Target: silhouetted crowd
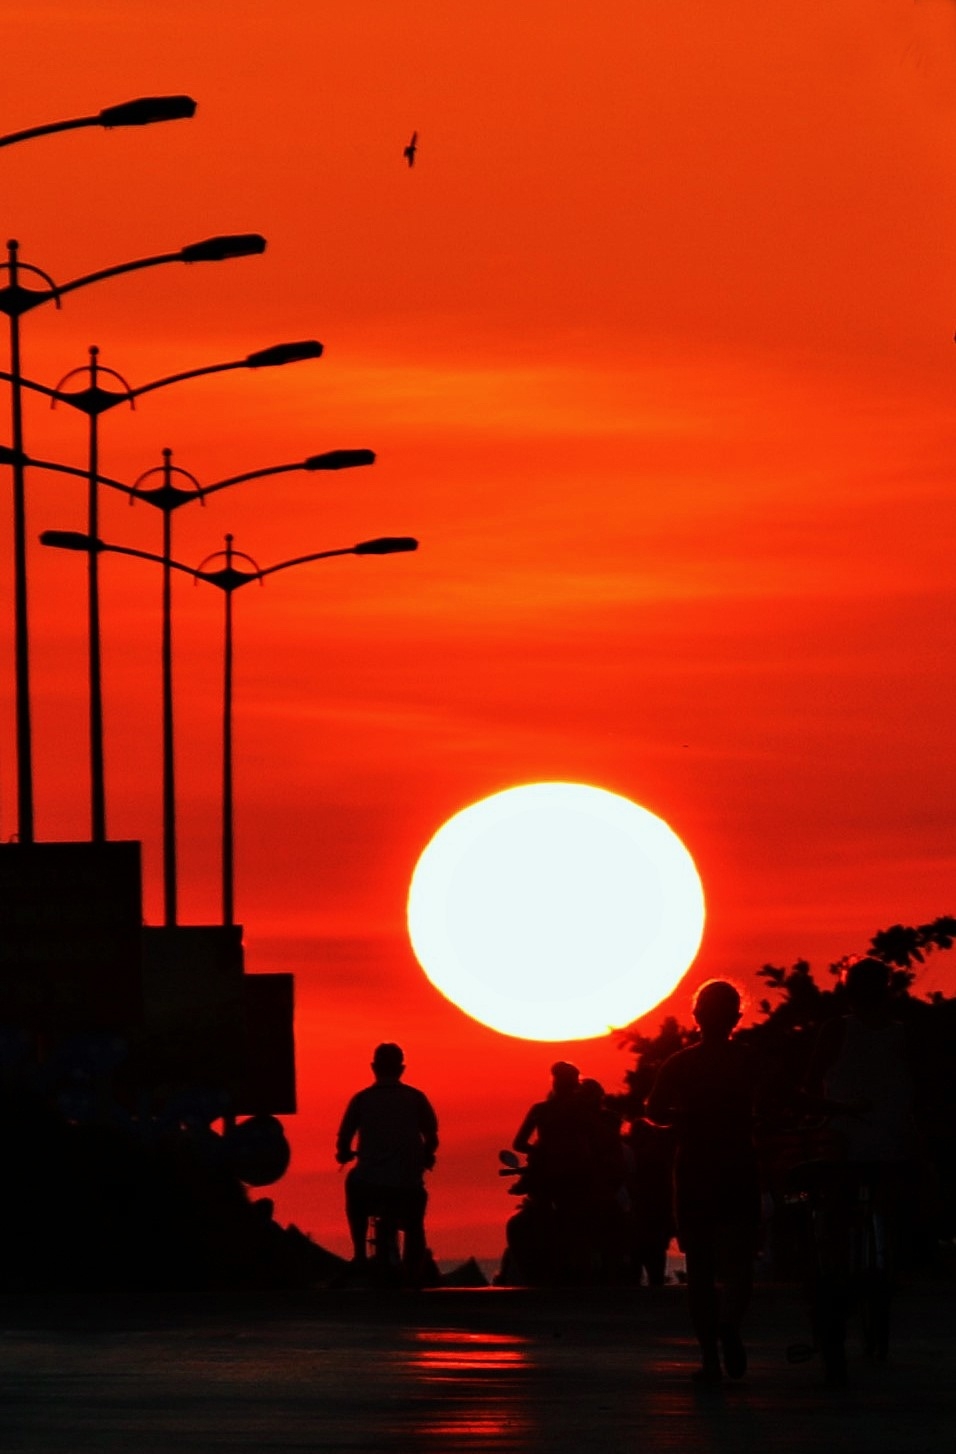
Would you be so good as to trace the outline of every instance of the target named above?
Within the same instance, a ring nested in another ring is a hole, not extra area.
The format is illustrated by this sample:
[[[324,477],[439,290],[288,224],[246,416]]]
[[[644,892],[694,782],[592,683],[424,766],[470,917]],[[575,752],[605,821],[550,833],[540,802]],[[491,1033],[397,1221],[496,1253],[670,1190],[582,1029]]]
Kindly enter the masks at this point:
[[[669,1132],[639,1119],[625,1128],[619,1103],[594,1079],[581,1077],[577,1067],[561,1060],[551,1067],[552,1085],[547,1098],[532,1105],[513,1139],[514,1156],[503,1156],[502,1175],[516,1178],[510,1190],[523,1201],[506,1226],[507,1248],[496,1280],[500,1285],[529,1283],[646,1281],[653,1286],[664,1284],[668,1248],[674,1232],[671,1192],[673,1142]]]
[[[523,1203],[507,1223],[507,1244],[498,1283],[663,1282],[672,1235],[683,1254],[689,1313],[702,1359],[694,1377],[705,1384],[745,1376],[748,1354],[741,1334],[760,1257],[775,1276],[804,1280],[814,1353],[819,1353],[828,1385],[842,1387],[847,1378],[846,1333],[850,1309],[861,1308],[868,1356],[887,1356],[891,1294],[899,1272],[933,1256],[933,1206],[920,1118],[919,1078],[903,1026],[894,1018],[888,964],[867,956],[847,963],[842,976],[846,1013],[823,1023],[801,1085],[785,1084],[736,1030],[741,1017],[740,992],[728,981],[712,980],[699,987],[693,1009],[698,1033],[661,1063],[647,1093],[624,1125],[622,1102],[563,1060],[553,1064],[551,1093],[530,1108],[501,1162]]]
[[[886,1346],[886,1315],[893,1276],[923,1239],[932,1243],[931,1199],[922,1201],[917,1082],[903,1029],[892,1014],[887,965],[871,957],[848,965],[844,978],[846,1013],[824,1022],[803,1083],[775,1106],[765,1093],[772,1076],[737,1029],[742,1009],[738,990],[726,981],[708,981],[694,999],[697,1035],[663,1060],[638,1106],[561,1060],[552,1065],[550,1093],[529,1108],[499,1169],[521,1202],[508,1221],[498,1285],[664,1284],[673,1238],[683,1254],[690,1318],[700,1348],[702,1381],[743,1377],[747,1359],[741,1332],[760,1256],[776,1276],[806,1278],[814,1346],[835,1385],[846,1378],[845,1333],[853,1276],[846,1254],[861,1226],[861,1205],[880,1242],[876,1350]],[[216,1092],[166,1087],[135,1108],[112,1092],[123,1045],[107,1036],[83,1036],[39,1059],[28,1037],[0,1029],[0,1143],[6,1156],[7,1190],[0,1203],[0,1291],[122,1291],[311,1287],[377,1281],[390,1286],[432,1287],[440,1277],[425,1238],[426,1178],[438,1151],[438,1118],[425,1093],[405,1083],[402,1047],[384,1042],[372,1054],[373,1081],[349,1099],[336,1140],[353,1251],[350,1265],[275,1219],[272,1199],[253,1193],[282,1177],[290,1151],[280,1121],[266,1114],[233,1120]]]

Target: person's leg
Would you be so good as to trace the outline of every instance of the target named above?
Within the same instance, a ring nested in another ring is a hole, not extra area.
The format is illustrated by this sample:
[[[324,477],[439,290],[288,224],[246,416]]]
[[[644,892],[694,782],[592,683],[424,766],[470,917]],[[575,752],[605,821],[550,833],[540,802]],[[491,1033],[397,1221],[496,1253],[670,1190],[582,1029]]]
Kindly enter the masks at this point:
[[[740,1329],[752,1295],[755,1242],[753,1227],[749,1222],[728,1224],[721,1228],[718,1240],[718,1273],[721,1285],[718,1314],[719,1336],[725,1371],[732,1378],[742,1377],[746,1371],[747,1361]]]
[[[403,1253],[403,1267],[407,1280],[414,1285],[420,1284],[424,1267],[427,1249],[424,1225],[427,1197],[426,1189],[422,1187],[403,1192],[402,1201],[401,1223],[404,1232]]]
[[[649,1239],[645,1244],[642,1262],[647,1271],[648,1285],[654,1287],[659,1287],[665,1285],[667,1270],[667,1253],[670,1239],[663,1240],[659,1237]]]
[[[722,1377],[718,1353],[719,1309],[716,1281],[716,1259],[713,1238],[698,1236],[686,1242],[684,1247],[687,1279],[688,1301],[691,1322],[701,1350],[701,1368],[696,1376],[705,1381],[714,1381]]]
[[[364,1263],[367,1258],[367,1245],[369,1214],[366,1192],[361,1183],[355,1180],[353,1174],[349,1173],[345,1180],[345,1193],[346,1215],[353,1247],[353,1262]]]
[[[823,1190],[818,1214],[815,1242],[817,1264],[812,1309],[812,1322],[815,1340],[820,1350],[826,1385],[833,1387],[844,1387],[847,1377],[846,1348],[846,1332],[850,1292],[850,1272],[849,1249],[852,1219],[856,1204],[857,1188],[855,1177],[844,1163],[834,1167],[830,1182]]]

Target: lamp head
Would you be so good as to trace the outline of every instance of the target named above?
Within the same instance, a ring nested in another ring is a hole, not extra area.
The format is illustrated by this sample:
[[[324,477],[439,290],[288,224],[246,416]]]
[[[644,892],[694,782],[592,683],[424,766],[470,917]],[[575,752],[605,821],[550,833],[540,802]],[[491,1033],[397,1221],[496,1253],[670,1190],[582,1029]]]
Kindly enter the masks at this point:
[[[180,256],[183,262],[219,261],[260,254],[264,252],[266,247],[266,239],[258,234],[232,234],[215,236],[196,243],[184,246],[180,251]]]
[[[144,97],[104,108],[97,115],[98,124],[106,128],[121,126],[136,126],[178,119],[189,119],[194,115],[197,103],[189,96],[175,95],[171,96]]]
[[[334,450],[312,456],[303,462],[302,468],[309,471],[334,470],[370,465],[374,463],[376,457],[373,451],[365,449],[357,450]]]
[[[280,366],[286,364],[320,357],[323,352],[323,345],[315,340],[304,340],[304,341],[284,343],[260,350],[248,355],[244,362],[246,366],[253,369],[264,367]]]
[[[57,530],[44,530],[39,537],[41,544],[67,550],[90,553],[102,548],[102,543],[94,537],[80,532]]]
[[[354,546],[352,553],[360,555],[382,555],[415,551],[418,547],[418,540],[410,537],[382,537],[361,542]]]

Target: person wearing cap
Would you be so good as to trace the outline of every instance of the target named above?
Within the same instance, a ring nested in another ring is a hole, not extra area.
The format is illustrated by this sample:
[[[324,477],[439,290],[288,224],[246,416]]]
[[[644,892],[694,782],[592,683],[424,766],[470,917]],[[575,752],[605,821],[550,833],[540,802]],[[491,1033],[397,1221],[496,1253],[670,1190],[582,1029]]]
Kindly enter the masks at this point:
[[[394,1221],[404,1233],[403,1266],[409,1281],[418,1282],[427,1256],[424,1225],[427,1202],[424,1173],[434,1167],[438,1143],[438,1120],[431,1103],[422,1091],[402,1082],[405,1066],[402,1048],[389,1042],[376,1046],[371,1064],[375,1081],[355,1094],[347,1105],[336,1139],[336,1159],[341,1166],[355,1161],[345,1180],[346,1213],[354,1252],[353,1265],[360,1269],[366,1264],[369,1219],[382,1215]]]

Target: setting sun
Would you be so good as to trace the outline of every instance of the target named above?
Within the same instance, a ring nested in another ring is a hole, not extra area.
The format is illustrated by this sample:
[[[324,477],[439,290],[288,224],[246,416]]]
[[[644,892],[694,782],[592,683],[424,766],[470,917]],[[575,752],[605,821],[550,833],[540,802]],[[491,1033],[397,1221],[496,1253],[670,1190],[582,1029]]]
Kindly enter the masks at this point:
[[[694,959],[704,930],[703,890],[690,854],[664,821],[626,798],[599,788],[570,783],[537,783],[505,790],[464,809],[446,822],[421,854],[411,882],[408,905],[409,931],[415,954],[431,982],[466,1014],[503,1033],[527,1039],[563,1040],[597,1037],[646,1013],[670,993]]]

